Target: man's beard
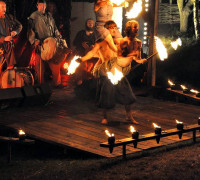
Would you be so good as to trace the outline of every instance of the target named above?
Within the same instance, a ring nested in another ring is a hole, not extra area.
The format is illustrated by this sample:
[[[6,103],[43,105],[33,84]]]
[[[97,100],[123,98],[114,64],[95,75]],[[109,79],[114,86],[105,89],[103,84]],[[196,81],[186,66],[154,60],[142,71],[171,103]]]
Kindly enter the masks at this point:
[[[89,31],[94,31],[94,27],[90,27],[86,26],[86,30]]]

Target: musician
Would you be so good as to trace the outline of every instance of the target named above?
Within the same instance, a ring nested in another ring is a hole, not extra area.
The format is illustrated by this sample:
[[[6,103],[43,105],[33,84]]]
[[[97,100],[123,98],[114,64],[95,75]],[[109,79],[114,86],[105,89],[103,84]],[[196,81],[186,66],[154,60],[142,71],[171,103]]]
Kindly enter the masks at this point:
[[[16,65],[16,61],[14,51],[14,47],[13,38],[21,32],[22,28],[22,26],[20,22],[10,14],[6,14],[6,4],[4,1],[0,0],[0,48],[3,54],[0,59],[0,72],[3,65],[4,59],[4,57],[7,65],[7,69],[11,69]]]
[[[73,42],[73,44],[75,47],[75,53],[80,56],[83,56],[94,47],[95,41],[94,26],[95,24],[93,19],[90,18],[86,20],[85,25],[85,29],[80,31],[77,33]],[[78,77],[77,78],[77,84],[81,84],[83,79],[90,79],[91,77],[91,73],[90,73],[94,65],[95,59],[93,58],[94,59],[84,63],[82,63],[82,64],[77,71],[79,73],[76,73]]]
[[[62,42],[63,46],[67,47],[65,40],[61,39],[62,37],[57,28],[54,20],[51,14],[50,13],[45,11],[46,9],[46,4],[45,0],[38,0],[37,5],[37,11],[33,12],[29,18],[29,23],[30,27],[28,33],[28,38],[30,43],[36,48],[42,49],[41,48],[42,43],[46,38],[51,37],[53,37],[58,39]],[[60,68],[60,63],[58,64],[51,62],[48,61],[48,64],[52,72],[54,86],[57,87],[62,87],[61,81]],[[41,81],[43,84],[44,80],[44,63],[42,60],[41,67],[42,65],[41,72]],[[38,59],[36,63],[36,73],[39,74],[39,66],[40,68],[39,58],[36,59]]]

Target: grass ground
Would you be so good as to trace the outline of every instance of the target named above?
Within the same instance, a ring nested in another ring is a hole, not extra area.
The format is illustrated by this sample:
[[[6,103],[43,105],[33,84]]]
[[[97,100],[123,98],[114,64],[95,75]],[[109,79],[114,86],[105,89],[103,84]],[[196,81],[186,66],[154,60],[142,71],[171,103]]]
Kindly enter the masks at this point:
[[[199,179],[200,175],[200,145],[199,143],[184,147],[152,154],[137,158],[135,158],[129,155],[127,160],[123,160],[120,158],[116,158],[110,159],[95,157],[91,155],[71,150],[63,150],[62,148],[38,142],[34,145],[24,146],[14,146],[12,150],[12,161],[8,164],[6,160],[7,145],[3,143],[0,144],[1,148],[0,153],[0,179],[6,180],[7,179],[15,179],[19,180],[28,179],[32,180],[39,179],[48,179],[52,180],[59,179],[72,179],[76,180],[89,179],[93,180],[108,179],[118,180],[123,179],[189,179]]]

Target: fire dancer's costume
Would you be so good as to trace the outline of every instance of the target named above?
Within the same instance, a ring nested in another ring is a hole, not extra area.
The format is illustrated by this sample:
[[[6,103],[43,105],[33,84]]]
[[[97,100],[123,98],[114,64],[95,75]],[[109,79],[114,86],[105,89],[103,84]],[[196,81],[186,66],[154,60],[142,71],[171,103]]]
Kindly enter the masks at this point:
[[[131,68],[131,65],[130,65],[126,67],[122,67],[117,64],[117,57],[115,57],[105,62],[98,66],[98,68],[94,71],[96,71],[96,75],[98,75],[97,94],[97,106],[101,108],[110,109],[114,107],[116,103],[119,103],[123,105],[128,105],[133,104],[136,100],[136,98],[128,81],[125,76],[122,78],[117,85],[113,85],[106,75],[106,72],[110,71],[115,68],[122,71],[124,75],[125,75],[129,73]]]
[[[107,5],[99,8],[98,11],[95,12],[96,17],[95,32],[96,41],[100,40],[104,40],[110,33],[108,29],[104,27],[105,23],[110,20],[112,20],[113,10],[113,6],[110,4]],[[122,37],[118,29],[116,32],[115,38],[120,38]]]
[[[36,11],[32,13],[29,19],[29,23],[30,27],[28,34],[28,38],[30,43],[33,45],[36,40],[40,40],[40,44],[41,43],[47,38],[50,37],[54,37],[59,39],[63,38],[62,37],[57,28],[54,20],[51,14],[49,13],[42,14],[41,12],[37,11]],[[61,64],[56,64],[52,62],[48,62],[48,64],[52,72],[54,84],[55,85],[57,86],[61,84],[60,65]],[[37,57],[36,64],[36,73],[39,74],[39,57]],[[42,70],[41,77],[43,82],[44,80],[44,65],[42,62]],[[66,42],[63,42],[63,44],[66,44]]]
[[[14,45],[13,41],[9,42],[5,41],[4,40],[6,36],[10,36],[12,31],[16,31],[18,36],[22,29],[22,26],[20,22],[15,18],[11,15],[6,14],[5,17],[6,18],[0,18],[0,47],[4,52],[4,56],[6,60],[7,66],[13,66],[17,63],[16,62],[14,51]]]

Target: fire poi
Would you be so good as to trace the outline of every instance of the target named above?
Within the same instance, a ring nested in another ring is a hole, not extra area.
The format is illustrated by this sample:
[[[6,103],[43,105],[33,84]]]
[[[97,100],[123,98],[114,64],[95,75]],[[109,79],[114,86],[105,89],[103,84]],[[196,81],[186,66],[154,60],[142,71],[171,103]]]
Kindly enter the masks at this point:
[[[130,19],[135,18],[139,15],[142,10],[142,0],[137,0],[133,5],[132,9],[128,12],[127,12],[125,16],[128,18],[126,19]]]
[[[74,56],[74,57],[71,62],[68,68],[68,73],[67,74],[69,75],[74,74],[77,68],[79,67],[80,63],[76,62],[77,59],[81,57],[79,56]]]
[[[116,68],[114,68],[114,72],[115,70],[114,74],[111,72],[107,72],[108,80],[109,78],[112,83],[112,84],[116,85],[114,84],[118,84],[118,83],[123,77],[123,73],[121,72]]]
[[[176,40],[171,42],[171,45],[175,51],[178,47],[178,46],[182,46],[182,42],[180,38],[179,38]]]

